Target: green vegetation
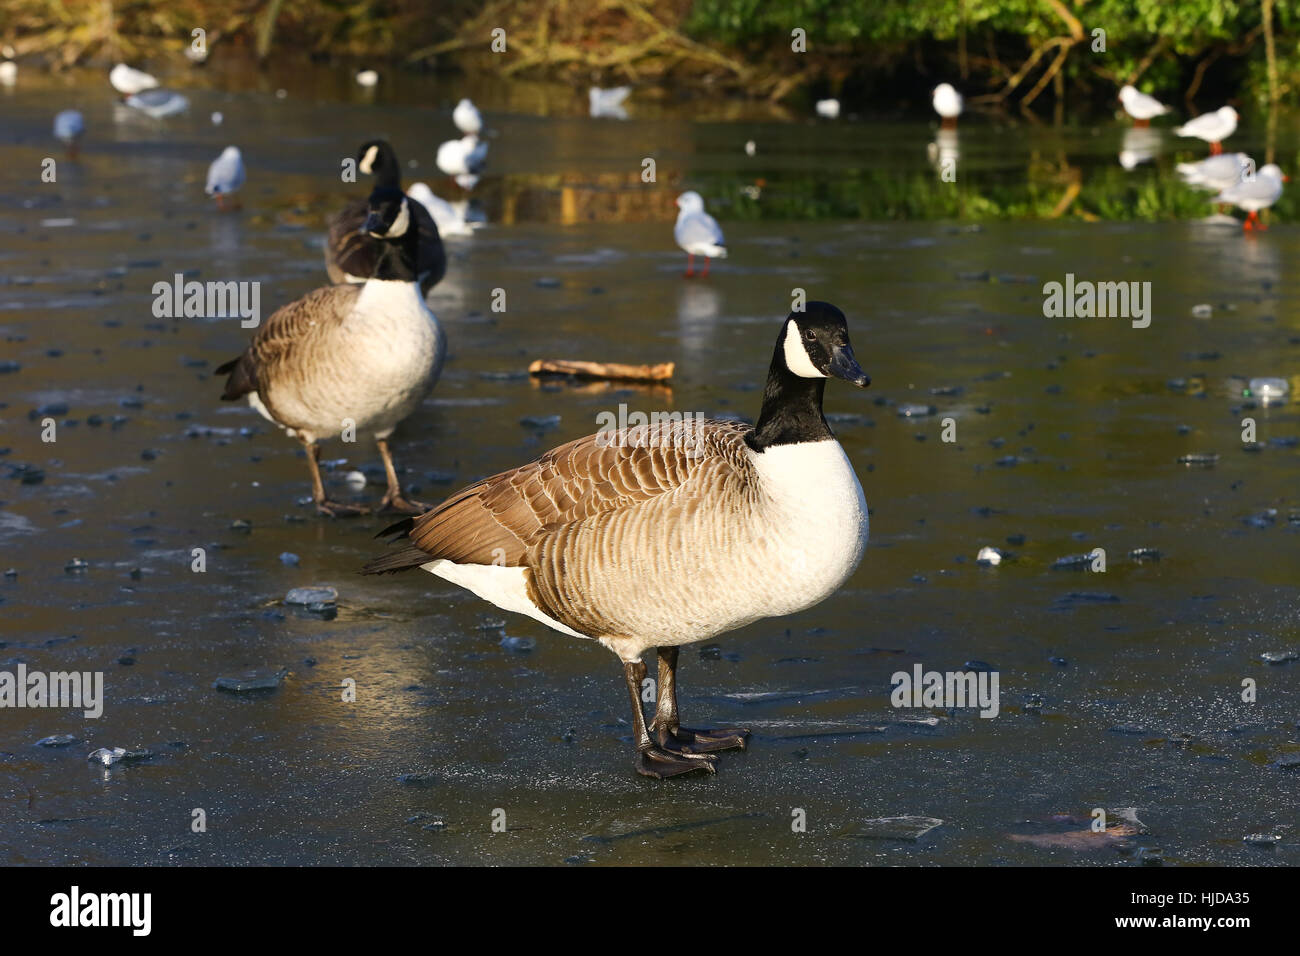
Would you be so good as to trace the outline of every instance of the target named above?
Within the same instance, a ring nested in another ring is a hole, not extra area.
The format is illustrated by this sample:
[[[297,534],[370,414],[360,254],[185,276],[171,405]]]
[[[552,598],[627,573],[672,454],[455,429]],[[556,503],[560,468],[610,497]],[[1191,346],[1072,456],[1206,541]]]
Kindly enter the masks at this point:
[[[939,76],[958,82],[974,106],[1042,108],[1054,102],[1112,104],[1116,88],[1127,81],[1174,99],[1295,101],[1300,87],[1299,0],[725,0],[457,0],[433,5],[422,0],[6,0],[0,7],[0,38],[24,54],[42,53],[58,64],[135,57],[164,48],[180,53],[195,26],[205,28],[213,52],[233,48],[264,53],[282,44],[307,53],[340,57],[387,56],[518,76],[693,86],[705,82],[746,95],[781,100],[807,90],[878,102],[883,88],[896,100],[917,100]],[[504,56],[488,53],[492,30],[505,28],[509,47]],[[806,53],[793,50],[795,29],[804,31]]]

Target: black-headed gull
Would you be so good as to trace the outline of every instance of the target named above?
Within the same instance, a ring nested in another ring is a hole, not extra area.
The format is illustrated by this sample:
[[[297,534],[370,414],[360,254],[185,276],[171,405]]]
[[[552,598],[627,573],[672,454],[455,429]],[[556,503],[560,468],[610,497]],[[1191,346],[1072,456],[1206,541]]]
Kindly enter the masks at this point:
[[[359,85],[365,88],[372,88],[376,86],[379,80],[379,74],[373,69],[361,70],[355,74],[355,82]]]
[[[1242,152],[1220,154],[1195,163],[1181,163],[1176,165],[1176,170],[1182,180],[1189,185],[1216,192],[1227,189],[1242,181],[1245,175],[1255,169],[1254,161],[1250,156]]]
[[[471,222],[466,219],[466,201],[453,203],[435,195],[430,187],[422,182],[415,182],[406,191],[407,196],[422,205],[433,218],[440,236],[444,238],[455,236],[469,236],[483,224],[479,222]]]
[[[1214,112],[1204,114],[1174,129],[1175,134],[1182,137],[1194,137],[1210,143],[1211,155],[1218,155],[1222,153],[1221,143],[1236,130],[1238,119],[1237,111],[1230,106],[1225,106]]]
[[[217,209],[226,210],[225,197],[237,191],[245,183],[245,169],[240,150],[234,146],[228,146],[210,165],[205,190],[206,194],[215,198]]]
[[[619,119],[628,119],[628,114],[623,104],[631,92],[630,85],[606,89],[597,87],[589,87],[589,116]]]
[[[152,75],[140,70],[135,69],[123,63],[119,63],[110,72],[109,77],[111,85],[121,94],[125,97],[158,87],[158,80]]]
[[[1287,178],[1276,164],[1270,163],[1261,168],[1253,177],[1245,178],[1240,182],[1225,189],[1214,198],[1214,202],[1234,205],[1248,213],[1243,223],[1243,229],[1249,231],[1253,227],[1263,230],[1267,228],[1258,218],[1258,212],[1271,206],[1280,198],[1283,190],[1283,183]]]
[[[473,189],[486,163],[488,144],[474,135],[467,135],[459,139],[446,141],[439,146],[435,160],[439,169],[449,176],[453,177],[459,186],[468,191]]]
[[[462,134],[471,135],[477,135],[482,131],[483,123],[480,112],[470,99],[462,98],[455,107],[452,115],[453,123]]]
[[[14,86],[16,82],[18,69],[17,64],[7,59],[0,62],[0,85],[7,87]]]
[[[963,101],[961,96],[950,83],[940,83],[932,92],[932,104],[935,111],[941,118],[941,128],[948,129],[955,129],[957,125],[957,119],[963,111]]]
[[[815,103],[815,110],[817,115],[829,119],[836,119],[840,114],[840,103],[837,99],[831,98],[819,100]]]
[[[184,112],[189,108],[189,100],[180,93],[159,88],[148,90],[126,97],[125,104],[155,119],[161,119]]]
[[[1126,113],[1135,120],[1135,125],[1141,127],[1147,126],[1152,118],[1168,113],[1171,109],[1153,97],[1139,91],[1131,85],[1124,85],[1119,92],[1119,99]]]
[[[66,146],[69,159],[75,159],[77,154],[80,140],[84,133],[85,128],[83,116],[79,111],[70,109],[62,111],[55,116],[53,124],[54,136]]]
[[[680,195],[676,201],[679,211],[674,230],[674,237],[677,243],[688,255],[688,264],[685,277],[694,276],[694,255],[704,256],[706,261],[701,275],[707,277],[711,258],[725,258],[727,254],[723,232],[714,218],[704,211],[703,198],[695,191],[689,191]]]

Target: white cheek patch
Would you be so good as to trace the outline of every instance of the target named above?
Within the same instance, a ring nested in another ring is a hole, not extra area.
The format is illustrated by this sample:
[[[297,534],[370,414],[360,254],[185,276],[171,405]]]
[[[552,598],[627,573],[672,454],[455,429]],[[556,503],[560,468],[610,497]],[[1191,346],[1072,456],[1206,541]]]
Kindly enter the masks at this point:
[[[398,216],[397,216],[385,235],[389,238],[404,235],[409,227],[410,217],[407,199],[403,198]]]
[[[370,175],[373,173],[373,165],[377,157],[378,151],[378,146],[371,146],[364,155],[359,165],[359,169],[363,174]]]
[[[816,368],[809,357],[801,339],[798,323],[792,320],[788,324],[783,349],[786,366],[795,375],[806,378],[826,378],[827,376]]]

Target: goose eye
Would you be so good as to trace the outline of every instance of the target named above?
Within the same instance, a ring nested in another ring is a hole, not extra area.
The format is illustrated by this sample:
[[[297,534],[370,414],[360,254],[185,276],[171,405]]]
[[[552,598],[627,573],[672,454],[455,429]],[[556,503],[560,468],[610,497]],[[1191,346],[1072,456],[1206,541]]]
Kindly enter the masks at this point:
[[[809,329],[805,331],[805,336],[807,340],[811,342],[816,340],[816,334],[815,330]]]

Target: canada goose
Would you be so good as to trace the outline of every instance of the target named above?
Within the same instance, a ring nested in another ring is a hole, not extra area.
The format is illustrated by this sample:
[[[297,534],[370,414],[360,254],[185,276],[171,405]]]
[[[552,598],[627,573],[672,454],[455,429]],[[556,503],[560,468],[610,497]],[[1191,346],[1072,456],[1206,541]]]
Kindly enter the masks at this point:
[[[694,276],[694,255],[705,256],[705,264],[701,276],[707,276],[711,257],[725,258],[727,254],[723,233],[715,219],[704,211],[704,201],[697,192],[689,191],[680,195],[676,201],[679,211],[674,230],[674,237],[678,245],[688,253],[688,265],[684,277]]]
[[[110,82],[114,89],[125,97],[158,87],[158,80],[152,75],[140,70],[135,69],[123,63],[119,63],[110,72],[109,76]]]
[[[362,229],[369,214],[368,200],[359,199],[350,203],[331,219],[324,253],[327,273],[333,283],[363,283],[369,279],[387,244]],[[417,272],[421,293],[425,294],[444,277],[446,269],[446,255],[437,225],[423,205],[416,203],[409,209],[419,233]],[[392,146],[384,140],[371,140],[361,146],[356,158],[360,172],[375,177],[376,185],[401,192],[400,165]]]
[[[251,406],[304,443],[317,511],[332,516],[365,513],[366,508],[333,502],[326,497],[319,470],[319,440],[345,433],[374,435],[387,474],[387,490],[380,506],[416,515],[427,507],[403,495],[388,447],[388,439],[398,423],[412,413],[439,378],[445,354],[445,338],[437,320],[426,305],[415,278],[421,238],[411,209],[415,204],[390,185],[379,184],[372,191],[363,230],[383,244],[370,279],[363,284],[342,284],[321,288],[277,310],[258,330],[244,354],[218,368],[216,374],[229,374],[222,400],[235,400],[246,395]]]
[[[83,115],[78,110],[70,109],[61,111],[55,116],[53,126],[54,136],[66,145],[68,160],[74,160],[78,154],[80,141],[84,133],[85,127]]]
[[[245,182],[245,170],[240,150],[234,146],[229,146],[210,164],[205,190],[206,194],[215,198],[218,209],[225,209],[225,197],[237,191]]]
[[[454,178],[457,184],[467,191],[471,190],[475,187],[486,164],[488,144],[472,133],[461,138],[443,142],[437,150],[435,162],[439,169],[447,175]]]
[[[1233,204],[1247,213],[1247,217],[1243,222],[1243,230],[1248,231],[1253,227],[1262,230],[1267,228],[1258,218],[1259,211],[1269,208],[1282,196],[1283,182],[1288,179],[1277,165],[1270,163],[1259,169],[1256,174],[1224,189],[1213,201],[1222,204]]]
[[[1130,85],[1124,85],[1119,92],[1119,99],[1125,111],[1135,122],[1135,126],[1142,127],[1149,126],[1151,119],[1169,112],[1170,108],[1151,96],[1140,92],[1134,87]]]
[[[1230,136],[1236,129],[1238,121],[1238,114],[1232,106],[1225,106],[1214,112],[1201,115],[1178,127],[1174,128],[1173,132],[1180,137],[1192,137],[1201,139],[1209,143],[1212,156],[1222,154],[1222,141]]]
[[[594,639],[620,657],[632,705],[639,773],[660,778],[714,767],[710,751],[745,746],[747,730],[699,731],[679,727],[675,675],[679,645],[706,640],[754,621],[811,607],[832,594],[854,572],[868,541],[868,513],[861,486],[821,412],[825,380],[832,375],[864,388],[870,381],[853,356],[844,315],[830,303],[812,302],[787,317],[777,339],[757,424],[683,420],[598,433],[560,446],[529,464],[472,484],[420,518],[399,522],[380,534],[404,532],[410,541],[365,566],[365,574],[390,573],[418,567],[466,588],[503,609],[528,615],[567,635]],[[658,648],[658,702],[653,723],[647,728],[640,702],[644,650]]]
[[[473,102],[467,98],[462,98],[453,110],[453,123],[462,134],[471,135],[476,135],[481,132],[483,124],[481,114]]]
[[[935,111],[941,118],[941,129],[956,129],[957,121],[963,110],[963,101],[961,96],[950,83],[940,83],[932,92],[932,105]]]

